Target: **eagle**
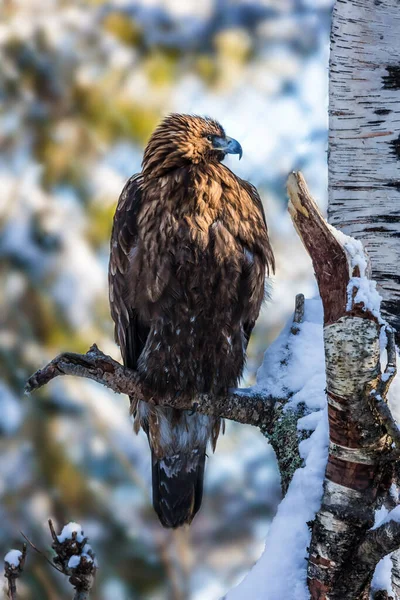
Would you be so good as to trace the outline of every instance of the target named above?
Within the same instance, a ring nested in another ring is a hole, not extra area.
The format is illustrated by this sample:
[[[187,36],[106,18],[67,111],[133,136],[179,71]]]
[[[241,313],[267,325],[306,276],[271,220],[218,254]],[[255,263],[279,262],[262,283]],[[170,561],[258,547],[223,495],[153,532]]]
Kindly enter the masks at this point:
[[[144,152],[141,172],[128,180],[120,196],[113,221],[109,270],[109,294],[111,313],[115,326],[115,340],[120,347],[124,365],[135,372],[156,399],[154,403],[130,400],[135,430],[144,429],[151,447],[153,504],[162,526],[172,529],[191,522],[201,506],[207,444],[209,440],[214,451],[220,428],[219,418],[157,405],[157,398],[183,395],[194,400],[201,393],[217,394],[237,385],[244,367],[247,345],[265,295],[265,280],[275,269],[274,256],[271,247],[262,203],[255,187],[237,176],[221,162],[227,154],[243,155],[239,142],[227,136],[221,125],[212,118],[181,114],[171,114],[165,118],[152,134]]]

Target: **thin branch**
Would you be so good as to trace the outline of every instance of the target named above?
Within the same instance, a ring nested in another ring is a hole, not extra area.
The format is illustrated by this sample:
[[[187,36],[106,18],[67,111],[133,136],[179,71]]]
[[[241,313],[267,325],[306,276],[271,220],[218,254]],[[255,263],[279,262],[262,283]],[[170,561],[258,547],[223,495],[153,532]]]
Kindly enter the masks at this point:
[[[299,325],[303,322],[304,318],[305,302],[305,298],[303,294],[297,294],[295,301],[295,308],[292,327],[291,328],[291,333],[296,336],[300,330]]]
[[[396,451],[390,452],[389,458],[393,460],[400,454],[400,431],[388,405],[385,401],[383,397],[378,394],[373,389],[370,394],[374,409],[378,415],[379,419],[392,439],[396,446]]]
[[[16,581],[22,573],[26,558],[27,550],[26,544],[23,544],[22,552],[18,551],[12,551],[7,554],[4,560],[4,574],[7,581],[7,595],[10,600],[17,600],[17,590]],[[15,564],[15,560],[18,560],[18,564]],[[15,554],[15,555],[11,557],[11,554]]]
[[[392,368],[396,369],[396,361],[397,363],[396,354],[396,343],[395,339],[396,331],[392,327],[388,326],[386,327],[387,343],[387,350],[388,360],[386,370],[385,372]]]
[[[59,355],[43,368],[39,370],[30,377],[26,386],[26,392],[30,393],[49,383],[53,379],[62,375],[71,375],[91,379],[102,384],[117,393],[124,393],[134,399],[144,400],[150,403],[173,407],[182,410],[195,410],[200,413],[233,420],[237,422],[260,426],[273,420],[275,406],[278,400],[285,401],[285,399],[277,399],[265,392],[255,394],[245,390],[231,390],[218,396],[211,394],[198,394],[195,399],[183,395],[167,396],[156,399],[150,389],[140,382],[137,374],[106,355],[94,344],[87,353],[83,355],[67,352]]]
[[[387,339],[386,346],[388,359],[384,372],[378,378],[376,382],[373,382],[374,387],[369,390],[369,396],[371,408],[376,414],[395,444],[396,448],[391,451],[389,455],[385,455],[385,460],[393,460],[400,455],[400,430],[395,420],[387,403],[387,395],[391,384],[397,373],[395,335],[395,331],[388,325],[385,330]]]
[[[37,548],[33,542],[21,531],[21,534],[27,542],[32,548],[34,550],[44,558],[51,567],[61,573],[63,573],[63,571],[54,565],[54,563],[46,556],[44,552]]]

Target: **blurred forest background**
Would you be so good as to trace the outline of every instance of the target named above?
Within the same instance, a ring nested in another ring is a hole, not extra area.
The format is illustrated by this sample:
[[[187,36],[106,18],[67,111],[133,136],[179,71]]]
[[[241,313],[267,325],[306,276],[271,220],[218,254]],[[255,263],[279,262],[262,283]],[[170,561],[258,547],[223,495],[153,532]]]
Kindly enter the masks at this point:
[[[32,398],[23,396],[24,381],[31,373],[62,350],[86,351],[93,342],[118,359],[108,307],[107,274],[110,230],[117,198],[128,176],[140,170],[143,146],[161,117],[172,111],[209,115],[221,121],[229,135],[239,140],[245,153],[240,163],[232,156],[226,162],[237,173],[259,187],[265,206],[278,266],[270,303],[265,307],[252,340],[245,384],[253,383],[265,349],[291,315],[295,293],[315,294],[312,269],[286,214],[285,180],[289,170],[301,168],[322,205],[326,200],[327,70],[331,0],[92,0],[2,0],[0,32],[0,554],[21,545],[20,529],[42,549],[50,546],[46,520],[51,515],[60,526],[72,519],[81,523],[98,556],[99,568],[93,600],[216,600],[243,577],[262,552],[264,538],[281,493],[272,450],[258,430],[229,423],[215,454],[208,461],[203,507],[189,531],[167,532],[160,527],[150,505],[150,464],[146,438],[133,435],[127,400],[86,380],[60,379]],[[26,600],[70,598],[70,586],[35,553],[30,551],[19,595]]]

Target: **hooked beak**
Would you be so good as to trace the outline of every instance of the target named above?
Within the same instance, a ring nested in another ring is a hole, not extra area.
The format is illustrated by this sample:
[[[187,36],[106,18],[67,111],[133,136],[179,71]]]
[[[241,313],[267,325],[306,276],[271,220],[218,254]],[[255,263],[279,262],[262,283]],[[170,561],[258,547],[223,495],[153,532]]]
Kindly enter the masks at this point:
[[[214,138],[213,145],[214,148],[217,149],[225,154],[239,154],[239,161],[242,157],[243,152],[240,143],[236,140],[227,136],[225,137],[218,137]]]

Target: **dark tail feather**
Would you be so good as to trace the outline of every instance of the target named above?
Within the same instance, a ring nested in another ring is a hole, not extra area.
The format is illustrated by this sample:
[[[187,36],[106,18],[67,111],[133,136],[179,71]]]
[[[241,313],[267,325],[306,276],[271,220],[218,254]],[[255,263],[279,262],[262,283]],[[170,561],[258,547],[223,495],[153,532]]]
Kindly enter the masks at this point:
[[[190,524],[198,511],[202,502],[204,471],[206,454],[204,449],[199,448],[187,453],[179,453],[159,459],[152,454],[152,471],[153,505],[162,525],[168,528],[176,528],[186,523]]]

